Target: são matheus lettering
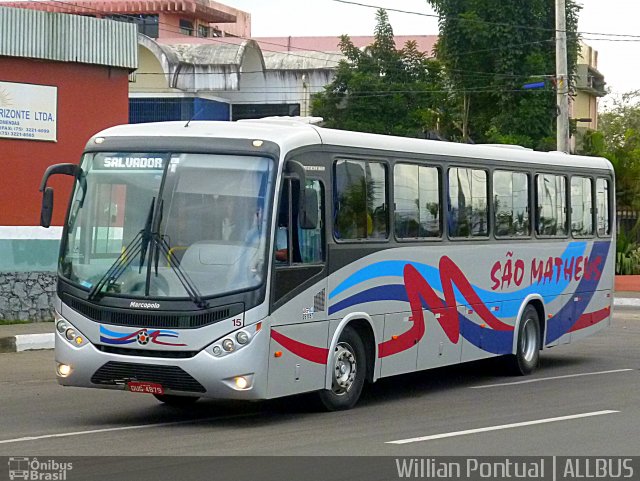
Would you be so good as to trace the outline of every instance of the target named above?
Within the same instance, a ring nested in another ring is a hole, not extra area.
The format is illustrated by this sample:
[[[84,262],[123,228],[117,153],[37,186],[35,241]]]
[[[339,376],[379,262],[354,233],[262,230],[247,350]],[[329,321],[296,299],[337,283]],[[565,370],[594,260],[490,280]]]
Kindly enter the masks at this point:
[[[490,273],[492,283],[491,290],[508,288],[513,286],[518,287],[528,280],[529,284],[548,284],[557,283],[561,281],[578,281],[584,278],[588,280],[599,280],[602,273],[603,258],[598,256],[591,260],[588,256],[574,256],[565,258],[557,257],[550,257],[541,259],[535,258],[531,259],[529,275],[526,275],[526,263],[521,259],[513,259],[513,252],[509,251],[505,260],[495,262]]]
[[[163,159],[158,157],[105,157],[103,163],[103,168],[138,168],[163,169]]]

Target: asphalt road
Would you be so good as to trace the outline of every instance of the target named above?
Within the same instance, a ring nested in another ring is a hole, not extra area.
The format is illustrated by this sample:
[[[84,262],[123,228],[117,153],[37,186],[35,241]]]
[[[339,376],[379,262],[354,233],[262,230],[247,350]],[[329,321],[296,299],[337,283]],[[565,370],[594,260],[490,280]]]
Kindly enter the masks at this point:
[[[612,327],[579,343],[544,351],[540,368],[531,377],[506,377],[497,359],[385,379],[368,388],[358,406],[350,411],[334,413],[314,412],[308,395],[261,403],[236,403],[201,401],[185,412],[164,406],[148,395],[109,391],[59,387],[53,376],[53,351],[0,354],[0,456],[131,455],[388,455],[393,456],[476,455],[640,455],[640,310],[617,310]]]

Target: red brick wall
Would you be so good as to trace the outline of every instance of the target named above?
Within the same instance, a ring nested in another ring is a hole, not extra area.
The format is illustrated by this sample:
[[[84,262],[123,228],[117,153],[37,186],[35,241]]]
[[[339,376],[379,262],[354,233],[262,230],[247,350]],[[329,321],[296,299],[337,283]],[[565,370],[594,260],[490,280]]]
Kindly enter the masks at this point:
[[[8,226],[27,225],[39,225],[41,196],[38,190],[42,175],[47,167],[52,164],[66,162],[78,163],[83,149],[88,139],[96,132],[113,125],[128,123],[128,71],[101,66],[8,57],[0,57],[0,81],[57,86],[57,142],[0,139],[0,225]],[[62,225],[70,193],[71,177],[55,176],[49,183],[55,190],[55,207],[53,225]]]

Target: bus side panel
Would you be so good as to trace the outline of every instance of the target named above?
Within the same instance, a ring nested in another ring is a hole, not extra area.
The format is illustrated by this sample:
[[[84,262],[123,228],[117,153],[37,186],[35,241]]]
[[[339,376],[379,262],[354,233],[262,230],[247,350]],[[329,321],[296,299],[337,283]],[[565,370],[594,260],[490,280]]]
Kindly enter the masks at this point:
[[[410,372],[414,372],[417,368],[418,350],[418,338],[411,340],[414,346],[393,355],[383,355],[381,359],[381,377]],[[413,322],[411,312],[402,312],[398,313],[386,314],[384,317],[384,340],[391,340],[409,331]]]
[[[424,310],[426,329],[426,333],[419,345],[418,362],[418,369],[426,369],[445,366],[459,363],[461,359],[463,340],[461,337],[457,343],[453,343],[447,336],[445,332],[439,324],[439,319],[442,319],[444,309],[435,309],[432,311]]]
[[[476,304],[462,306],[459,310],[470,322],[468,330],[473,330],[477,339],[476,345],[467,338],[462,337],[462,343],[461,362],[471,361],[489,358],[499,354],[508,354],[513,341],[513,333],[511,332],[504,337],[508,338],[498,343],[492,343],[490,334],[487,326],[477,313],[478,307]],[[499,314],[502,302],[494,302],[492,303],[486,303],[486,307],[495,314]],[[471,331],[466,336],[472,337]]]
[[[301,324],[272,326],[270,339],[267,397],[272,398],[316,390],[324,388],[328,354],[328,338],[329,321],[318,321]]]

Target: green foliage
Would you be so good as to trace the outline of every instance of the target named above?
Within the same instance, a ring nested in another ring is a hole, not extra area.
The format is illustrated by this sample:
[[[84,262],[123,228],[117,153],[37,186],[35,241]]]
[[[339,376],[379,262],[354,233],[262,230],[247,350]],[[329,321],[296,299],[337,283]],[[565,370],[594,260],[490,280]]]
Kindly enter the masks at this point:
[[[555,71],[555,0],[501,0],[427,0],[440,16],[440,36],[436,49],[437,57],[443,64],[451,80],[451,85],[455,93],[456,106],[454,118],[463,142],[472,137],[476,142],[512,142],[542,150],[555,149],[556,98],[554,88],[549,81]],[[569,73],[575,72],[578,51],[577,20],[579,8],[573,0],[566,0]],[[547,79],[547,88],[540,90],[522,90],[524,84]]]
[[[386,11],[380,9],[377,13],[377,22],[373,44],[362,50],[354,46],[348,36],[342,36],[339,46],[345,58],[338,67],[334,81],[325,87],[324,91],[314,96],[312,100],[312,114],[325,118],[325,126],[332,128],[421,138],[427,132],[437,132],[445,137],[448,133],[447,109],[448,97],[446,79],[442,65],[439,61],[427,58],[426,54],[417,50],[416,42],[409,42],[400,50],[396,49],[393,33]]]
[[[588,132],[584,139],[583,153],[587,155],[603,156],[610,160],[614,167],[616,175],[616,194],[618,207],[640,211],[640,90],[623,94],[619,99],[615,99],[611,108],[599,116],[599,132]]]
[[[635,275],[640,274],[640,248],[636,242],[633,242],[633,234],[627,234],[619,231],[616,243],[616,260],[615,273],[618,275]]]

